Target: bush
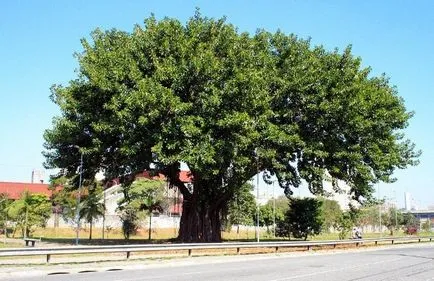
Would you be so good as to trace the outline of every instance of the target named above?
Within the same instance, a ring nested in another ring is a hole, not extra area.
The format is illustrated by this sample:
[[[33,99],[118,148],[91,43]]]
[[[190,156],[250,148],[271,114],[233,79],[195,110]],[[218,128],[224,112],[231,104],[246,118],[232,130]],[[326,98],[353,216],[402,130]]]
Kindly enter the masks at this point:
[[[417,234],[418,231],[417,227],[413,226],[410,226],[406,227],[405,231],[404,229],[405,234],[410,235]]]

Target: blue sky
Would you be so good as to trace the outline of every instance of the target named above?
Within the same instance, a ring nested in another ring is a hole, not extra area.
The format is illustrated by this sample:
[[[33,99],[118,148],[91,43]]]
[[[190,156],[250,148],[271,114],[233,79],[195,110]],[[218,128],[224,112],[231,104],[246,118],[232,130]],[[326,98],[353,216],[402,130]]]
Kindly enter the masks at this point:
[[[91,31],[98,27],[105,29],[115,28],[131,32],[134,25],[143,23],[143,19],[153,13],[157,18],[172,17],[184,22],[194,13],[195,7],[199,7],[203,15],[211,17],[227,16],[228,21],[238,27],[240,31],[255,32],[259,27],[273,32],[279,29],[287,33],[294,33],[304,38],[311,37],[314,44],[322,44],[328,49],[338,48],[342,49],[349,44],[353,44],[353,54],[362,57],[365,66],[371,66],[374,74],[386,73],[397,88],[409,110],[415,111],[415,115],[405,133],[423,152],[420,165],[396,173],[398,181],[392,184],[380,184],[380,196],[395,198],[402,207],[405,190],[411,193],[417,204],[423,207],[434,204],[433,192],[434,180],[430,176],[434,161],[434,153],[432,148],[434,99],[432,94],[434,83],[434,1],[219,1],[30,1],[3,1],[0,7],[0,92],[1,98],[0,121],[0,181],[13,181],[30,182],[32,169],[42,169],[43,131],[51,126],[51,119],[60,112],[49,99],[51,84],[65,84],[75,77],[76,62],[72,53],[81,51],[80,39],[88,36]],[[46,170],[45,179],[50,174]]]

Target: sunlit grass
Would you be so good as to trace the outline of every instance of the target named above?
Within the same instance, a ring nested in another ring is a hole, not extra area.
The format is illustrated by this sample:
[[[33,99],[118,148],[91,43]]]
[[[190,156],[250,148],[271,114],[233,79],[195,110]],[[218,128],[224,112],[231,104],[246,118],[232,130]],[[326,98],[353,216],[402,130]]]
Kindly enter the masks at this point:
[[[89,240],[89,229],[85,228],[80,231],[79,236],[80,244],[89,244],[99,245],[106,244],[108,245],[130,243],[161,243],[174,242],[178,234],[177,228],[164,228],[152,229],[152,233],[151,240],[148,239],[148,233],[147,229],[140,229],[137,234],[131,236],[129,240],[125,240],[123,235],[121,229],[114,229],[104,232],[104,240],[101,228],[94,228],[92,234],[92,240]],[[31,236],[35,238],[41,238],[43,242],[71,245],[75,243],[76,233],[72,227],[66,228],[58,228],[48,227],[36,230]],[[255,230],[254,228],[240,230],[238,234],[235,230],[229,232],[225,231],[222,232],[222,239],[225,241],[256,241]],[[260,233],[260,241],[287,240],[288,242],[289,238],[274,237],[271,227],[269,231],[261,228]],[[322,234],[308,237],[308,240],[339,240],[339,233],[322,233]],[[390,237],[389,231],[381,233],[363,233],[363,238],[369,238]],[[13,245],[9,243],[5,245],[2,243],[2,236],[0,236],[0,247],[23,246],[20,244]],[[408,236],[401,231],[394,233],[394,237]],[[433,232],[420,232],[418,236],[426,236],[433,235]],[[22,238],[20,233],[16,232],[15,238]]]

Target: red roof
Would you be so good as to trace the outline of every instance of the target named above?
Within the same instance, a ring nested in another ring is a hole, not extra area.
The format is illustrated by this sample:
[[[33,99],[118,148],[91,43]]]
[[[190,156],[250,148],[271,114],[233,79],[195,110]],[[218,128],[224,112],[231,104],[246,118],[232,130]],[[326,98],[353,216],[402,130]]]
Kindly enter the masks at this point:
[[[43,194],[47,196],[48,197],[52,195],[52,191],[48,189],[49,185],[48,184],[34,183],[30,183],[8,182],[0,182],[0,193],[6,193],[10,199],[15,199],[13,200],[19,199],[22,193],[27,190],[31,193],[34,194]]]
[[[182,182],[185,183],[192,183],[193,181],[193,177],[189,171],[180,171],[179,177]]]
[[[166,180],[165,176],[163,174],[159,174],[151,177],[149,171],[144,171],[138,175],[136,176],[139,177],[144,177],[149,179],[160,180]],[[191,183],[193,180],[193,178],[189,171],[180,171],[179,175],[179,179],[184,183]]]

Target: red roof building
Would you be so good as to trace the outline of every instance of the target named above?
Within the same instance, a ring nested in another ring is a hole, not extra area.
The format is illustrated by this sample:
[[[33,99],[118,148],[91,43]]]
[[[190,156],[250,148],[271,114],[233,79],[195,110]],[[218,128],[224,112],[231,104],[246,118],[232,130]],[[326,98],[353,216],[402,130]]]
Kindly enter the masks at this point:
[[[8,195],[8,198],[15,200],[20,198],[21,194],[25,191],[28,190],[30,193],[35,194],[41,194],[45,195],[49,198],[52,194],[52,191],[48,189],[49,185],[48,184],[36,183],[29,183],[9,182],[0,182],[0,193],[4,193]]]
[[[143,172],[137,175],[137,177],[142,177],[155,180],[166,180],[166,178],[163,174],[159,174],[154,176],[151,176],[149,171],[143,171]],[[184,183],[191,183],[193,182],[193,178],[189,171],[185,171],[181,170],[179,174],[179,179]]]

